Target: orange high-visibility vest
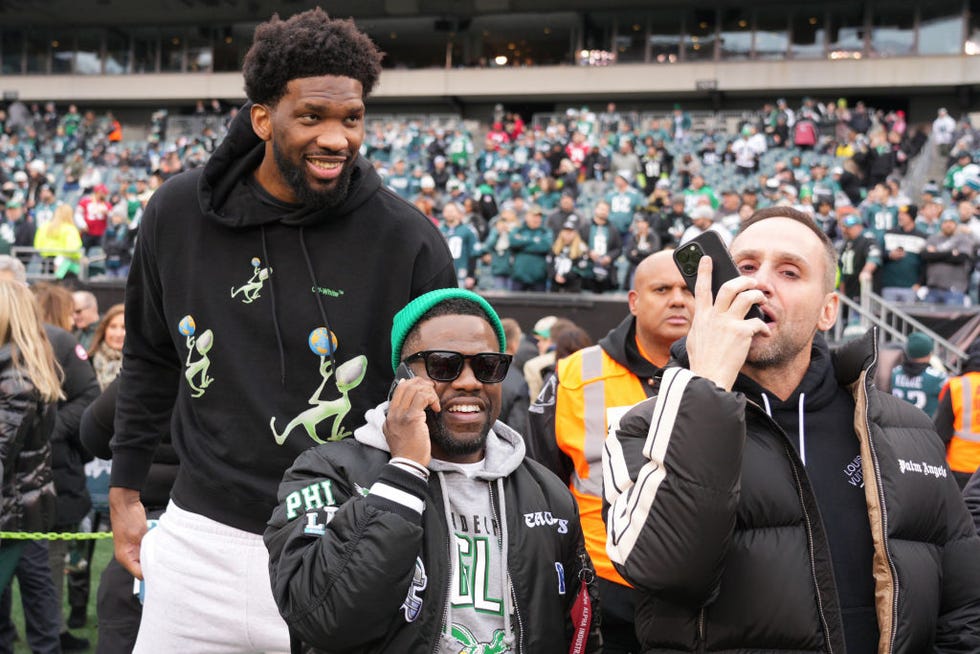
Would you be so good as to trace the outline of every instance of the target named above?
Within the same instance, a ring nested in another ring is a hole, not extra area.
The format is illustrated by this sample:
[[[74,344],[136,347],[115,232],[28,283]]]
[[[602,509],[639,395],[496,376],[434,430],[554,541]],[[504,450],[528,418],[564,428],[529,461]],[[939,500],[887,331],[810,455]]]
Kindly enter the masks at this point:
[[[606,526],[602,518],[602,456],[610,412],[621,411],[646,398],[642,382],[631,372],[606,354],[600,346],[596,345],[579,351],[557,362],[558,382],[555,415],[555,430],[558,446],[575,464],[569,487],[579,505],[581,523],[586,547],[598,576],[622,585],[629,585],[614,568],[606,551]]]
[[[949,391],[954,417],[954,434],[947,448],[947,459],[950,469],[957,472],[972,474],[980,465],[980,400],[977,396],[980,391],[980,372],[969,372],[949,380]]]

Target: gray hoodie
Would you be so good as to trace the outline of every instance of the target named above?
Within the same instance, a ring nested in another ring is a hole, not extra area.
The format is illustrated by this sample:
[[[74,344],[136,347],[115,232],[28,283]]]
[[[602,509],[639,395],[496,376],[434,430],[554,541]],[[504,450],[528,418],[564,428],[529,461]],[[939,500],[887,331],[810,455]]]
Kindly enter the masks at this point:
[[[510,651],[515,635],[510,616],[513,612],[512,597],[506,563],[507,557],[506,510],[502,480],[516,470],[525,457],[525,444],[520,434],[498,420],[487,435],[484,460],[474,464],[459,464],[433,459],[427,467],[439,476],[446,521],[453,533],[448,553],[453,576],[451,597],[447,608],[439,652],[456,654],[464,647],[484,646],[482,651],[500,653]],[[365,413],[366,424],[354,431],[355,440],[370,447],[390,452],[382,430],[387,408],[387,401]],[[474,579],[473,587],[468,587],[467,579]],[[461,566],[470,574],[460,575]],[[494,509],[494,499],[499,506],[499,513]]]

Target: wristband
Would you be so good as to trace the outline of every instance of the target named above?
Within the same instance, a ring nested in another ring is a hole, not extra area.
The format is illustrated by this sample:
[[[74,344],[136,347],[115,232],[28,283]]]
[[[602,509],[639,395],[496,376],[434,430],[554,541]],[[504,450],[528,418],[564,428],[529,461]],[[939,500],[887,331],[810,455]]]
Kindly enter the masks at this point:
[[[392,457],[389,462],[425,481],[429,479],[430,471],[419,463],[413,460],[403,457]]]

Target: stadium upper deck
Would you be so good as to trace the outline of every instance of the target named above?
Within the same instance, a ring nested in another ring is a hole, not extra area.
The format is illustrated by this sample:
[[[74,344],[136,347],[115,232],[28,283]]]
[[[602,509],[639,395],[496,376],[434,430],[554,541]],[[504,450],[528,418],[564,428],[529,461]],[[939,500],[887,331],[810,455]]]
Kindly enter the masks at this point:
[[[980,0],[893,0],[819,2],[632,0],[334,0],[324,4],[334,16],[353,16],[387,54],[385,72],[374,102],[433,107],[447,104],[458,110],[499,101],[536,103],[535,109],[559,108],[579,102],[614,100],[646,107],[678,101],[715,109],[757,105],[760,97],[811,93],[892,98],[903,105],[912,120],[929,118],[940,104],[967,111],[980,104]],[[161,0],[136,3],[125,0],[0,0],[0,89],[7,99],[77,101],[94,104],[182,102],[213,97],[235,102],[243,97],[238,67],[256,25],[277,10],[284,16],[317,4],[307,0]]]

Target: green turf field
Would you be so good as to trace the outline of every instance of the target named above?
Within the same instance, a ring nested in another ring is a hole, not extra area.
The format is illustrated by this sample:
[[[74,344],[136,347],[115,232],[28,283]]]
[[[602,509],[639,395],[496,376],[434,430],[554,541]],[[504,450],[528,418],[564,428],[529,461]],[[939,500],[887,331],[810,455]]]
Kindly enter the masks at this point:
[[[96,600],[99,581],[102,571],[108,563],[113,554],[112,539],[103,539],[96,542],[93,558],[92,567],[91,589],[88,608],[88,619],[85,627],[78,629],[70,629],[71,633],[77,637],[89,639],[91,647],[88,651],[94,652],[98,635],[96,613]],[[19,590],[15,581],[13,587],[13,603],[12,614],[19,638],[14,647],[14,654],[30,654],[30,650],[24,639],[24,622]],[[64,604],[63,611],[66,618],[69,614],[69,609],[67,603],[68,595],[66,587],[64,594]]]

